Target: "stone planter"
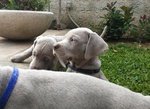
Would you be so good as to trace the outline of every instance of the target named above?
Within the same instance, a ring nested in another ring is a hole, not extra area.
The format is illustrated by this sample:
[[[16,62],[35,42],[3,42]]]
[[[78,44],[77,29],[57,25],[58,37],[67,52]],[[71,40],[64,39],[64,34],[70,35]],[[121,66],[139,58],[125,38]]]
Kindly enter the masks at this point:
[[[24,40],[33,39],[33,38],[38,36],[47,30],[53,19],[53,14],[52,12],[34,11],[30,11],[12,10],[0,10],[0,37],[3,37],[12,40]]]

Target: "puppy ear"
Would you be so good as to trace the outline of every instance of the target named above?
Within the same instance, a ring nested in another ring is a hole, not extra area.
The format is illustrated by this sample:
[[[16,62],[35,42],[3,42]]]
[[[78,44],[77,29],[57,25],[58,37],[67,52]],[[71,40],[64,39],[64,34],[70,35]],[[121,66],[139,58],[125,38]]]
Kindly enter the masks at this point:
[[[88,41],[86,46],[85,55],[84,54],[85,59],[89,59],[93,57],[98,56],[98,55],[103,53],[104,51],[108,49],[108,45],[107,44],[102,38],[103,37],[100,37],[97,33],[93,32],[94,33],[90,33]],[[103,32],[101,36],[103,36],[104,32]]]

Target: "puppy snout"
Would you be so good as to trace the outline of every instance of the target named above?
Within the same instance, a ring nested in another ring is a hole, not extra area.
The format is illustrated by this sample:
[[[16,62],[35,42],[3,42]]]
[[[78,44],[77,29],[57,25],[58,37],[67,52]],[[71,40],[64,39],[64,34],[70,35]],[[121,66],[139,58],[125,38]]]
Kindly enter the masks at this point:
[[[55,45],[54,46],[54,50],[59,49],[61,47],[59,46],[61,45],[57,44]]]

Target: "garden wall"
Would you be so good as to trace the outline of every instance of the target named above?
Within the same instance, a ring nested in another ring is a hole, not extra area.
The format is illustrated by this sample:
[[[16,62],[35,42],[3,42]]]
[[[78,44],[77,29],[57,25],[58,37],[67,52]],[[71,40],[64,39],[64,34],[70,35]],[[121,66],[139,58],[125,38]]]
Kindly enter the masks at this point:
[[[66,10],[66,6],[71,6],[70,13],[72,17],[80,26],[84,26],[88,27],[92,22],[93,26],[95,24],[101,20],[100,17],[101,16],[106,12],[102,10],[106,5],[108,3],[116,1],[117,0],[62,0],[62,13],[61,18],[62,22],[66,24],[67,26],[68,27],[73,26],[71,21],[68,16]],[[134,15],[138,20],[140,16],[141,15],[145,15],[143,14],[150,15],[150,0],[118,0],[117,5],[117,7],[124,5],[129,6],[133,6],[135,8],[134,11]],[[59,0],[51,0],[50,6],[50,10],[57,16],[59,7],[58,7],[59,5],[58,4]]]

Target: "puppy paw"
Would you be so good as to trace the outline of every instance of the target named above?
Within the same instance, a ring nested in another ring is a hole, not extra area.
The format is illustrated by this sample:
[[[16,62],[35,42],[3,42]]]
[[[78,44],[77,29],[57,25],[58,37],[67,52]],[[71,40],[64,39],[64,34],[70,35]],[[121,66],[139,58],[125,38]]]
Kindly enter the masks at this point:
[[[21,63],[23,60],[17,56],[12,56],[14,57],[11,57],[10,61],[11,59],[11,62],[17,63]]]

